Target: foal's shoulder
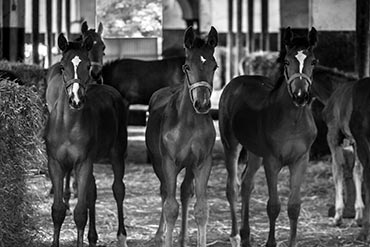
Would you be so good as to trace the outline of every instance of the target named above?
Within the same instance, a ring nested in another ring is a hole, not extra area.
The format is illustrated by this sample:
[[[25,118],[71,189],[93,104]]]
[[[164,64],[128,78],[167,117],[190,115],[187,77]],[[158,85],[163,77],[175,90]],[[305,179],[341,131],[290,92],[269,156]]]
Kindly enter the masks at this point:
[[[183,84],[177,84],[171,86],[162,88],[156,91],[151,97],[149,104],[149,112],[159,108],[167,104],[170,100],[172,96],[180,92],[183,87]]]

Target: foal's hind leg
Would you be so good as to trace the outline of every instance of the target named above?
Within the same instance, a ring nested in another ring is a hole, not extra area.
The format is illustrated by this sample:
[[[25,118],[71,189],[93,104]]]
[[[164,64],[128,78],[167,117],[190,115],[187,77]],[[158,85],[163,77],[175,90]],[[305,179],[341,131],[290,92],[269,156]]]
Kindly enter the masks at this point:
[[[117,235],[118,241],[117,246],[122,247],[127,247],[126,239],[127,235],[124,224],[123,203],[125,195],[125,183],[124,185],[123,180],[125,169],[124,157],[123,153],[119,153],[113,152],[111,160],[114,175],[114,179],[112,187],[113,193],[116,201],[118,213],[118,221],[119,225]]]
[[[228,173],[226,189],[226,194],[230,207],[231,216],[232,222],[232,226],[230,240],[232,247],[240,247],[240,236],[238,230],[237,207],[237,199],[239,194],[238,169],[238,159],[241,148],[240,144],[235,143],[229,147],[224,146],[225,158],[225,165]]]
[[[341,225],[344,207],[343,190],[343,166],[345,161],[342,147],[340,144],[339,136],[340,132],[335,126],[328,125],[327,141],[331,152],[332,158],[332,165],[333,177],[335,188],[335,208],[336,212],[334,218],[334,224],[337,226]]]
[[[206,195],[208,181],[212,165],[212,158],[210,155],[206,160],[194,168],[195,184],[196,202],[194,208],[195,219],[197,223],[198,227],[198,231],[197,244],[198,247],[206,247],[206,227],[208,220],[208,214],[207,193]]]
[[[59,245],[60,233],[61,227],[65,218],[67,207],[63,200],[63,182],[64,172],[58,162],[52,158],[48,156],[48,166],[50,177],[52,182],[52,186],[54,195],[54,200],[52,206],[52,218],[54,226],[53,242],[52,247],[58,247]]]
[[[280,204],[277,187],[278,177],[279,172],[282,166],[280,162],[276,159],[265,159],[264,162],[264,166],[268,187],[269,199],[267,205],[267,211],[270,223],[270,226],[268,240],[266,246],[269,247],[276,247],[275,232],[276,219],[280,212]]]
[[[76,170],[76,176],[78,187],[78,201],[74,210],[74,220],[76,224],[78,233],[77,240],[77,246],[82,247],[83,245],[84,228],[85,228],[87,221],[87,191],[92,179],[93,165],[91,161],[87,160],[77,165]]]
[[[357,223],[358,226],[361,226],[362,224],[363,215],[364,205],[362,197],[362,192],[363,172],[363,167],[358,158],[356,148],[354,148],[355,162],[355,164],[353,170],[353,179],[356,191],[355,208],[356,212],[355,219]]]
[[[95,214],[96,216],[95,205],[97,196],[97,192],[95,179],[93,175],[90,181],[90,185],[88,187],[87,197],[87,201],[89,212],[89,230],[88,234],[89,246],[91,247],[95,247],[98,239],[98,237],[96,229],[96,224]]]
[[[194,194],[194,188],[193,181],[194,175],[190,168],[186,169],[186,173],[183,181],[181,187],[181,193],[182,213],[182,217],[180,239],[180,245],[182,246],[186,246],[187,237],[188,217],[188,208],[189,202],[191,198]]]
[[[298,162],[294,164],[290,164],[289,168],[290,172],[290,194],[288,202],[288,214],[290,222],[290,232],[289,247],[295,247],[296,245],[297,225],[300,212],[301,204],[301,199],[300,190],[308,163],[309,162],[308,153],[306,153]]]
[[[244,171],[242,177],[242,185],[241,189],[242,203],[242,226],[240,232],[241,237],[242,241],[242,245],[247,247],[250,246],[250,236],[249,213],[249,208],[250,196],[253,190],[254,184],[254,176],[258,170],[263,159],[249,152],[248,155],[248,160]]]

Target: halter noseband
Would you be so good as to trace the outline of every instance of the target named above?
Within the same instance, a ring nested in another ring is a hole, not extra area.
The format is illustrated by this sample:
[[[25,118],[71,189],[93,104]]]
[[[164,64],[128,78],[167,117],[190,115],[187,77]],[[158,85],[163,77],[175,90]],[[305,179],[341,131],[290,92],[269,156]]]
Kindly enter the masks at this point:
[[[100,68],[104,66],[99,62],[91,61],[90,64],[92,66],[96,66]]]
[[[62,72],[62,76],[65,86],[65,90],[68,96],[68,88],[74,84],[75,83],[79,84],[79,86],[81,86],[85,91],[86,86],[85,88],[85,85],[82,84],[80,79],[78,79],[74,78],[67,81],[66,81],[64,76],[64,72]]]
[[[185,70],[185,65],[183,65],[183,71],[185,74],[187,78],[186,82],[189,91],[190,99],[194,107],[194,99],[192,95],[192,91],[197,88],[202,87],[206,87],[209,91],[211,95],[212,93],[213,87],[206,81],[199,81],[191,84],[190,81],[190,79],[186,69]]]
[[[298,78],[299,77],[303,78],[307,81],[310,86],[312,85],[312,81],[311,81],[310,77],[303,73],[296,73],[289,77],[287,83],[290,85],[294,79]]]

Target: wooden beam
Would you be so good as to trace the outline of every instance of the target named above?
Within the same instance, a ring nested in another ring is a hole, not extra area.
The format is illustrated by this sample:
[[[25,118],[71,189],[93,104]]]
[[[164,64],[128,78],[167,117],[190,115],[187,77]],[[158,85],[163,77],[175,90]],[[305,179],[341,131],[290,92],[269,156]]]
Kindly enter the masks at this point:
[[[235,75],[239,75],[238,66],[244,54],[243,51],[243,47],[242,20],[242,0],[237,0],[237,6],[236,4],[237,12],[237,16],[236,21],[237,26],[236,41],[236,54],[235,58],[234,69]]]
[[[255,51],[255,47],[254,28],[254,0],[248,0],[248,12],[247,16],[248,32],[248,36],[249,52],[253,52]]]
[[[47,33],[46,31],[47,39],[47,54],[48,62],[47,66],[49,66],[49,68],[52,64],[52,48],[53,44],[52,29],[52,0],[46,0],[46,27]]]
[[[65,14],[66,18],[66,34],[68,39],[72,38],[70,37],[71,21],[71,0],[64,0],[66,1],[65,10],[66,16]]]
[[[233,77],[233,45],[234,41],[233,34],[233,5],[234,1],[232,0],[228,0],[228,24],[227,43],[226,70],[226,74],[225,78],[227,84]]]
[[[38,65],[40,63],[39,58],[39,54],[38,50],[39,44],[39,0],[33,0],[32,5],[32,49],[33,59],[33,63]]]
[[[261,44],[260,48],[264,51],[268,51],[269,49],[269,42],[268,23],[268,0],[262,0],[261,3],[262,14],[261,15],[262,19],[261,20]]]
[[[364,1],[365,0],[357,0],[356,3],[356,65],[355,65],[357,73],[360,78],[369,76],[369,68],[370,64],[369,57],[369,38],[370,4],[368,0]]]

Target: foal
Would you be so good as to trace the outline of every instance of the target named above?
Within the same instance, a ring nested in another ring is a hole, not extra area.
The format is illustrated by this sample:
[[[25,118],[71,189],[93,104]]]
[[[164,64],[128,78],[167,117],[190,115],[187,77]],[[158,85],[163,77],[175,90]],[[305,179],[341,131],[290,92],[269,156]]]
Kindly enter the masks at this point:
[[[161,182],[160,191],[162,199],[162,212],[158,229],[155,238],[159,246],[172,247],[172,234],[178,214],[179,206],[176,200],[176,182],[178,173],[185,167],[186,173],[181,186],[182,220],[180,240],[182,246],[186,246],[187,230],[188,206],[190,197],[192,197],[194,189],[197,199],[195,206],[195,218],[198,225],[198,246],[206,247],[206,226],[208,219],[208,208],[206,194],[206,189],[212,163],[211,153],[215,142],[215,131],[212,119],[209,112],[211,106],[210,97],[212,92],[213,78],[217,65],[213,54],[218,41],[217,31],[212,27],[206,40],[196,37],[191,26],[185,31],[184,42],[186,57],[183,69],[185,76],[184,84],[158,90],[151,98],[149,106],[149,117],[146,132],[146,143],[151,161],[155,172]],[[164,244],[162,239],[165,229],[166,233]],[[192,184],[195,178],[195,185]]]
[[[83,38],[76,40],[80,42],[88,37],[93,40],[92,46],[89,51],[90,67],[89,72],[92,80],[101,84],[102,80],[102,72],[103,60],[105,45],[102,38],[103,28],[102,24],[99,23],[97,33],[95,29],[89,29],[86,21],[82,23],[81,29],[82,37]],[[48,72],[46,76],[47,85],[46,94],[46,98],[47,106],[50,113],[51,111],[59,95],[58,94],[61,87],[62,89],[62,84],[58,84],[59,80],[54,77],[60,77],[60,69],[61,71],[60,63],[58,62],[49,67]]]
[[[61,227],[65,217],[69,198],[63,199],[63,177],[74,169],[77,182],[78,201],[74,211],[74,220],[78,230],[77,246],[82,247],[84,230],[87,220],[87,212],[89,216],[89,227],[88,238],[90,246],[96,246],[97,236],[95,225],[95,214],[96,186],[93,174],[93,163],[103,158],[107,158],[111,162],[114,174],[114,180],[112,188],[117,205],[119,227],[117,235],[119,241],[117,246],[126,247],[126,231],[124,227],[123,212],[123,202],[125,194],[125,187],[123,182],[124,170],[124,159],[127,146],[126,111],[127,107],[119,92],[113,88],[105,85],[91,84],[89,73],[90,63],[88,52],[93,45],[93,40],[89,36],[81,43],[68,42],[62,34],[58,38],[59,48],[63,51],[60,63],[61,70],[56,78],[57,82],[49,86],[60,84],[58,97],[50,113],[45,132],[46,147],[48,158],[48,168],[54,191],[54,201],[52,207],[52,216],[54,227],[53,246],[59,246],[59,238]]]
[[[236,201],[238,193],[237,168],[239,155],[242,145],[248,152],[248,161],[242,176],[242,226],[240,232],[242,246],[250,246],[249,205],[250,196],[253,189],[253,178],[262,163],[264,167],[268,185],[269,199],[267,205],[267,211],[270,222],[270,228],[268,240],[266,246],[271,247],[276,246],[275,235],[275,223],[280,211],[280,203],[277,188],[278,174],[283,166],[288,166],[290,171],[290,193],[288,205],[288,214],[290,221],[290,232],[289,247],[296,246],[296,234],[301,202],[300,195],[300,189],[306,167],[308,163],[310,148],[316,136],[317,131],[310,108],[312,79],[312,71],[316,62],[313,52],[313,48],[317,41],[315,28],[310,31],[308,39],[303,37],[293,37],[289,27],[285,36],[286,52],[281,52],[280,57],[283,62],[280,77],[275,84],[269,78],[261,76],[239,76],[230,81],[225,88],[221,96],[219,104],[219,124],[221,138],[225,153],[225,164],[228,172],[227,187],[227,197],[230,205],[232,222],[231,242],[233,247],[240,246],[240,239],[238,229],[236,213]]]

